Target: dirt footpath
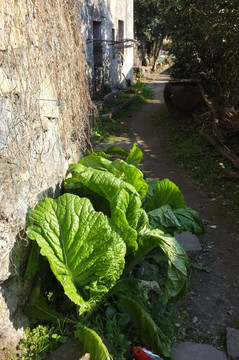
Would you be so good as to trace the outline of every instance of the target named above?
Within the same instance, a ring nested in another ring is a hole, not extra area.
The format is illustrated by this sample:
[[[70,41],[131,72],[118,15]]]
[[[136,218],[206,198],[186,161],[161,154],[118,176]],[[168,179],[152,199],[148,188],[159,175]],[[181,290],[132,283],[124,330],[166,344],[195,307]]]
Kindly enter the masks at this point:
[[[199,212],[204,222],[206,234],[200,237],[202,249],[193,254],[193,258],[201,265],[207,267],[208,271],[200,271],[192,270],[190,274],[189,287],[189,293],[185,300],[185,305],[190,315],[190,323],[188,329],[198,335],[198,340],[207,339],[216,345],[220,344],[220,339],[228,326],[239,329],[239,242],[238,229],[225,208],[217,208],[213,201],[213,195],[192,179],[184,172],[183,168],[173,162],[170,157],[170,149],[173,145],[167,141],[163,129],[155,124],[155,117],[163,103],[163,92],[164,86],[168,79],[167,75],[159,75],[147,83],[153,93],[153,99],[140,106],[135,112],[123,121],[121,134],[118,141],[113,144],[126,148],[130,148],[134,142],[138,143],[144,153],[142,170],[148,178],[167,178],[176,183],[184,195],[186,204]]]

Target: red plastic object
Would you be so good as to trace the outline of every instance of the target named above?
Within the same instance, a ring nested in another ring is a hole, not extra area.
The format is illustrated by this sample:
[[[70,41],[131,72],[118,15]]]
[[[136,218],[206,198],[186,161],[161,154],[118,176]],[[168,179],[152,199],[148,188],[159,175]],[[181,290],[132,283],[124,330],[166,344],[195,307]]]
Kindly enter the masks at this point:
[[[145,347],[132,347],[132,353],[135,358],[139,360],[164,360],[158,356],[159,355],[154,354],[149,350]]]

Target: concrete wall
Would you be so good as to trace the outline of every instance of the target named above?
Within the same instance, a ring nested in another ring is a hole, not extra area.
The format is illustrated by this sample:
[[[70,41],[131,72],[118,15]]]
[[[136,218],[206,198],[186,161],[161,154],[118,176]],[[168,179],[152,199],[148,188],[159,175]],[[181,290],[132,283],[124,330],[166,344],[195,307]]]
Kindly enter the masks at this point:
[[[62,6],[62,0],[53,0],[34,2],[28,1],[0,0],[0,169],[0,289],[0,359],[4,358],[1,354],[1,349],[5,347],[14,347],[22,336],[24,328],[28,324],[28,320],[24,315],[22,310],[29,294],[30,282],[24,275],[29,246],[25,230],[26,212],[45,196],[53,197],[59,195],[62,181],[69,163],[77,161],[87,145],[89,128],[88,119],[91,104],[85,72],[87,66],[82,51],[83,47],[79,36],[78,17],[77,9]]]
[[[81,14],[82,21],[85,22],[85,31],[84,31],[87,47],[86,51],[87,61],[89,65],[89,76],[96,91],[99,90],[100,86],[108,86],[112,89],[121,85],[125,86],[126,84],[125,77],[133,82],[133,49],[134,45],[133,38],[133,0],[90,0],[84,2],[84,10]],[[98,22],[101,27],[101,33],[103,60],[102,67],[95,68],[93,50],[94,46],[93,35],[93,21]],[[123,21],[124,27],[124,54],[119,54],[118,42],[119,20]],[[112,43],[112,29],[114,29],[116,43]]]

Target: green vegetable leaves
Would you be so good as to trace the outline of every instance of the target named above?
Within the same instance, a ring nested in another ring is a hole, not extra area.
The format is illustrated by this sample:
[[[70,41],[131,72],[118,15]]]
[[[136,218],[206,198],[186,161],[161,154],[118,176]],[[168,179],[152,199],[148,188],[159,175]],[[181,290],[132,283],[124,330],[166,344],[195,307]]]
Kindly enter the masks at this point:
[[[197,235],[202,235],[204,232],[204,227],[201,219],[197,211],[194,210],[189,208],[185,208],[187,209],[177,209],[173,212],[180,224],[180,231],[188,231],[193,233]]]
[[[95,331],[84,326],[79,323],[78,322],[77,329],[75,332],[75,337],[79,339],[79,341],[83,343],[84,345],[83,351],[86,353],[90,353],[90,359],[93,360],[113,360],[108,351],[106,347],[102,341],[100,337]]]
[[[47,257],[53,272],[62,285],[67,296],[74,302],[79,305],[80,313],[90,309],[113,286],[120,276],[123,270],[125,261],[124,259],[126,250],[124,242],[121,238],[113,229],[111,223],[104,214],[95,212],[89,200],[70,194],[65,194],[56,200],[45,198],[41,203],[36,206],[35,210],[30,211],[30,216],[34,225],[28,227],[28,237],[33,240],[36,240],[41,249],[41,254]]]
[[[165,205],[148,213],[150,223],[153,228],[159,228],[166,232],[171,234],[171,235],[185,231],[191,232],[197,235],[200,235],[204,233],[204,229],[202,221],[199,215],[196,211],[189,208],[183,209],[177,209],[173,211],[169,205]]]
[[[182,193],[177,186],[168,179],[165,179],[160,181],[155,181],[155,180],[148,182],[149,187],[147,193],[143,199],[143,206],[148,212],[150,223],[153,228],[159,228],[172,235],[185,231],[189,231],[195,234],[199,235],[204,233],[204,228],[200,217],[196,211],[186,207]]]
[[[167,277],[163,297],[163,303],[166,304],[167,302],[175,297],[180,296],[185,294],[187,289],[187,266],[189,262],[186,253],[174,237],[168,236],[162,231],[158,229],[152,230],[144,230],[139,233],[139,247],[136,253],[130,256],[127,260],[127,266],[129,270],[140,260],[138,259],[143,259],[149,252],[158,247],[162,250],[165,255],[168,262],[168,266]]]
[[[129,155],[128,156],[126,160],[127,162],[128,163],[136,166],[141,162],[143,155],[142,151],[138,147],[136,143],[135,143],[132,148]]]
[[[145,208],[147,212],[165,205],[170,205],[172,209],[176,209],[180,208],[184,209],[186,206],[183,195],[179,189],[174,183],[167,179],[165,179],[156,182],[154,181],[149,182],[149,191],[148,189],[149,194],[146,194],[145,199],[143,199],[144,208]]]
[[[127,251],[131,252],[137,249],[137,231],[135,230],[141,213],[141,204],[140,195],[132,185],[118,178],[108,171],[104,171],[89,167],[86,167],[78,163],[79,164],[71,165],[70,169],[75,171],[65,181],[67,186],[72,183],[76,183],[83,184],[92,191],[106,199],[110,203],[111,217],[116,226],[120,229],[123,238],[127,246]]]
[[[86,312],[91,313],[102,300],[105,295],[116,297],[124,313],[121,322],[122,327],[131,320],[139,331],[139,337],[163,356],[170,358],[170,343],[139,301],[134,300],[140,292],[138,280],[126,277],[130,271],[150,253],[157,250],[163,255],[163,264],[162,268],[167,278],[163,286],[163,304],[184,294],[187,289],[187,274],[188,258],[185,252],[172,235],[177,232],[190,231],[200,235],[203,231],[202,222],[197,212],[186,207],[183,195],[176,185],[169,180],[145,180],[142,172],[136,167],[142,159],[142,152],[135,143],[129,154],[119,147],[108,148],[105,152],[97,151],[83,158],[78,162],[69,166],[64,184],[66,193],[55,200],[46,198],[29,212],[28,238],[34,240],[30,255],[26,275],[31,276],[38,272],[44,256],[48,260],[52,271],[60,283],[69,299],[78,306],[80,316]],[[92,359],[111,359],[110,354],[98,335],[91,329],[79,324],[75,335],[84,343],[84,350],[89,352]],[[59,319],[61,315],[50,306],[40,292],[40,284],[37,284],[25,308],[29,316],[52,321]],[[118,154],[126,159],[115,159],[111,162],[109,154]]]
[[[152,348],[159,354],[164,356],[170,359],[173,359],[170,355],[170,342],[163,333],[153,320],[150,315],[146,312],[140,303],[131,297],[123,295],[119,295],[119,304],[122,310],[129,313],[134,325],[138,332],[142,342],[147,344]]]

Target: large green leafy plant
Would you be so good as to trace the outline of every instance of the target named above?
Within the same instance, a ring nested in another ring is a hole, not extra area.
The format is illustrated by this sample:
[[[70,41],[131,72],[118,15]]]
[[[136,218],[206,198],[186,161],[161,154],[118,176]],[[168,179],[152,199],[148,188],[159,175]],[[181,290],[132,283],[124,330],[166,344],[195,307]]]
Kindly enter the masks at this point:
[[[57,199],[46,198],[29,212],[28,237],[38,243],[38,248],[34,246],[27,270],[27,274],[34,274],[39,268],[37,259],[41,259],[39,252],[48,260],[53,273],[62,286],[66,295],[77,307],[82,322],[85,315],[89,316],[107,296],[113,296],[122,308],[129,313],[132,321],[137,324],[140,318],[142,327],[139,336],[147,339],[148,345],[164,356],[170,358],[170,349],[169,342],[148,314],[141,303],[135,299],[127,284],[129,272],[148,254],[155,249],[162,253],[168,265],[162,301],[165,305],[170,300],[184,294],[187,288],[187,271],[188,257],[172,235],[176,232],[187,230],[197,233],[204,231],[198,213],[187,208],[180,190],[168,179],[147,182],[144,178],[143,173],[136,167],[142,159],[142,153],[135,143],[129,154],[116,147],[112,147],[103,152],[95,152],[83,158],[78,162],[69,166],[64,184],[65,193]],[[53,320],[61,315],[49,307],[40,293],[40,285],[34,291],[26,308],[27,315],[42,319]],[[85,350],[91,353],[93,359],[105,359],[110,357],[97,334],[82,324],[78,324],[76,335],[83,341],[88,335],[93,339],[91,343],[99,344],[99,350],[90,346],[89,341],[85,343]],[[120,154],[125,160],[118,158],[110,161],[110,154]],[[151,331],[146,330],[150,326]]]

